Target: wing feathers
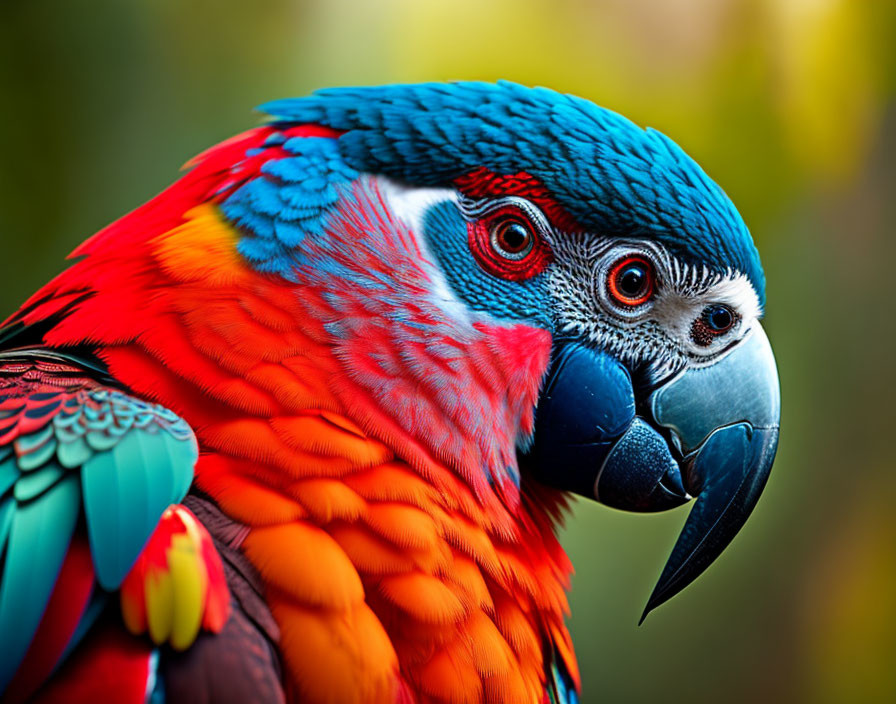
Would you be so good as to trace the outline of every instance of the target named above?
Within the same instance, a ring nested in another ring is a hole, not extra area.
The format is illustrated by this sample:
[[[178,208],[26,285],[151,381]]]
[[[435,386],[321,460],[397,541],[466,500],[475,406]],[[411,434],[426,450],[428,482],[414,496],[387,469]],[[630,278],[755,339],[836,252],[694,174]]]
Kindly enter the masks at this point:
[[[29,672],[18,675],[16,689],[34,689],[33,674],[46,670],[47,653],[53,651],[56,659],[64,651],[83,614],[86,596],[76,605],[72,598],[78,579],[59,587],[68,592],[53,601],[65,614],[54,616],[54,624],[41,625],[52,596],[83,509],[87,540],[80,544],[92,564],[88,580],[108,590],[117,589],[152,533],[164,510],[187,494],[198,452],[194,436],[185,422],[166,409],[132,397],[94,381],[76,360],[37,349],[0,353],[0,635],[0,694],[6,689],[32,646],[41,665],[28,664]]]
[[[119,586],[149,537],[165,509],[182,498],[192,478],[192,470],[197,455],[195,445],[174,439],[164,431],[153,433],[143,430],[133,430],[107,451],[93,455],[83,466],[82,481],[91,547],[100,585],[111,590]]]
[[[4,637],[4,654],[0,662],[0,692],[4,689],[18,667],[37,628],[60,570],[78,518],[80,503],[80,490],[76,475],[71,475],[58,483],[54,488],[32,501],[18,506],[9,532],[0,593],[0,634],[16,634],[20,637]]]

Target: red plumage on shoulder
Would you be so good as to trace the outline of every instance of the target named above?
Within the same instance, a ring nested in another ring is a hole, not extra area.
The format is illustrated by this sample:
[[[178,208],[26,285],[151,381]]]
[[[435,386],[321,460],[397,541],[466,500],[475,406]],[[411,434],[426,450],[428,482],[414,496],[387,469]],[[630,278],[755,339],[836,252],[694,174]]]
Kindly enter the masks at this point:
[[[265,146],[265,142],[276,131],[285,137],[338,137],[339,131],[313,125],[299,125],[281,128],[271,125],[251,129],[216,145],[190,160],[184,167],[187,171],[180,179],[144,204],[107,226],[85,241],[69,255],[69,259],[94,258],[89,267],[72,267],[40,289],[3,323],[2,328],[19,323],[29,326],[48,320],[60,318],[99,288],[125,291],[130,287],[121,285],[128,276],[148,276],[146,257],[149,243],[182,224],[188,211],[205,203],[219,203],[248,180],[257,175],[266,162],[287,155],[278,145]],[[58,340],[64,344],[76,344],[80,341],[75,333],[70,340]],[[132,306],[127,310],[140,310],[139,301],[128,301]]]

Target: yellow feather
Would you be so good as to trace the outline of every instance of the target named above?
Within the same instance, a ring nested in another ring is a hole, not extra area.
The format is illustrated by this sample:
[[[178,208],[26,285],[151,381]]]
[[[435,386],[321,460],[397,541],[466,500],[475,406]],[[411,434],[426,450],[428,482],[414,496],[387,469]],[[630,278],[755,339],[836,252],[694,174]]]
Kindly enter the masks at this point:
[[[196,550],[196,544],[189,534],[173,536],[172,546],[167,552],[170,576],[176,598],[173,604],[170,644],[174,650],[184,650],[192,644],[199,632],[207,588],[207,578]]]
[[[167,641],[171,632],[174,595],[174,590],[172,581],[169,571],[152,569],[147,573],[146,582],[146,595],[147,617],[150,636],[155,644],[159,645]]]

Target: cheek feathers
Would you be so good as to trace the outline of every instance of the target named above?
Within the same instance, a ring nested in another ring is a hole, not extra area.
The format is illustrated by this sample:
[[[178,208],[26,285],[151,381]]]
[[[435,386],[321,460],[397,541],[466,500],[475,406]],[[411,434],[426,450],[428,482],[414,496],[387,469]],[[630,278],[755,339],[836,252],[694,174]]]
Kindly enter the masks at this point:
[[[459,206],[457,192],[452,189],[429,189],[409,188],[379,177],[377,182],[392,212],[417,235],[422,257],[433,263],[433,290],[443,298],[459,302],[472,315],[480,314],[508,323],[516,322],[529,323],[549,331],[552,326],[547,275],[543,273],[521,281],[511,281],[486,271],[471,251],[469,225]]]

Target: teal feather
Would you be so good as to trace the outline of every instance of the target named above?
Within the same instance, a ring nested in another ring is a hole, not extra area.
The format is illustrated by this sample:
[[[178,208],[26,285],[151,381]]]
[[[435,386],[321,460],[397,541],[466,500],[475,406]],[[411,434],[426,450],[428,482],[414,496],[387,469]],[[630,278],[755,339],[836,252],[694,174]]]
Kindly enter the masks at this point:
[[[46,426],[28,435],[21,436],[14,442],[16,453],[20,456],[27,454],[38,448],[54,435],[54,427],[52,423],[48,423]]]
[[[129,432],[133,424],[133,420],[125,419],[124,424],[114,424],[108,427],[106,431],[111,437],[119,438],[123,436],[128,432]],[[119,423],[122,421],[119,417]]]
[[[32,443],[30,449],[25,452],[20,451],[18,462],[19,468],[24,471],[28,471],[36,469],[42,466],[54,457],[57,447],[57,442],[55,438],[45,434],[41,431],[40,435],[44,435],[44,439],[43,444]],[[47,429],[52,433],[53,429],[51,424]]]
[[[132,405],[126,405],[118,402],[115,409],[115,415],[118,422],[120,422],[124,419],[132,419],[136,417],[137,413],[137,408]]]
[[[136,429],[119,440],[117,445],[88,459],[82,469],[82,484],[90,545],[97,578],[103,588],[110,590],[118,587],[151,534],[165,508],[181,499],[189,486],[196,457],[194,440],[177,440],[165,431],[154,433]]]
[[[173,480],[171,484],[172,490],[169,503],[179,502],[188,492],[192,484],[194,475],[193,469],[198,458],[198,449],[193,435],[185,438],[177,438],[166,432],[161,433],[169,459],[169,465],[172,470]]]
[[[145,428],[157,420],[152,414],[146,412],[141,412],[135,416],[135,426],[139,428]]]
[[[57,455],[57,459],[62,466],[69,469],[80,467],[92,456],[94,451],[90,448],[82,436],[76,436],[66,440],[60,438],[56,451]]]
[[[16,504],[12,497],[9,497],[4,500],[0,500],[0,562],[2,562],[2,557],[5,551],[6,542],[15,512]]]
[[[20,504],[35,498],[51,487],[64,476],[67,471],[56,463],[52,462],[38,470],[24,474],[16,481],[14,489],[14,497]]]
[[[58,428],[69,428],[79,423],[82,415],[82,406],[77,406],[73,408],[64,407],[64,411],[53,418],[53,424]]]
[[[99,406],[85,405],[83,408],[83,412],[88,422],[91,427],[103,427],[103,423],[108,416],[107,409],[105,406]],[[92,395],[98,400],[107,400],[107,394],[103,393],[101,398],[96,394]]]
[[[4,461],[0,462],[0,496],[3,496],[15,483],[21,473],[17,465],[15,457],[10,457]]]
[[[92,430],[85,435],[88,444],[93,450],[100,452],[108,450],[112,448],[120,441],[120,437],[116,435],[110,434],[104,430]]]
[[[0,693],[6,688],[28,649],[50,597],[80,515],[83,500],[86,525],[97,582],[90,604],[66,648],[71,648],[87,632],[109,599],[109,591],[118,587],[155,528],[164,509],[181,500],[189,488],[197,455],[196,441],[188,425],[171,411],[108,389],[91,389],[47,410],[45,425],[0,447]],[[32,394],[38,401],[42,392]]]
[[[76,475],[71,475],[35,500],[19,506],[13,518],[8,540],[6,557],[0,587],[0,631],[3,635],[3,656],[0,660],[0,691],[4,690],[25,654],[42,616],[67,551],[79,515],[80,491]]]

